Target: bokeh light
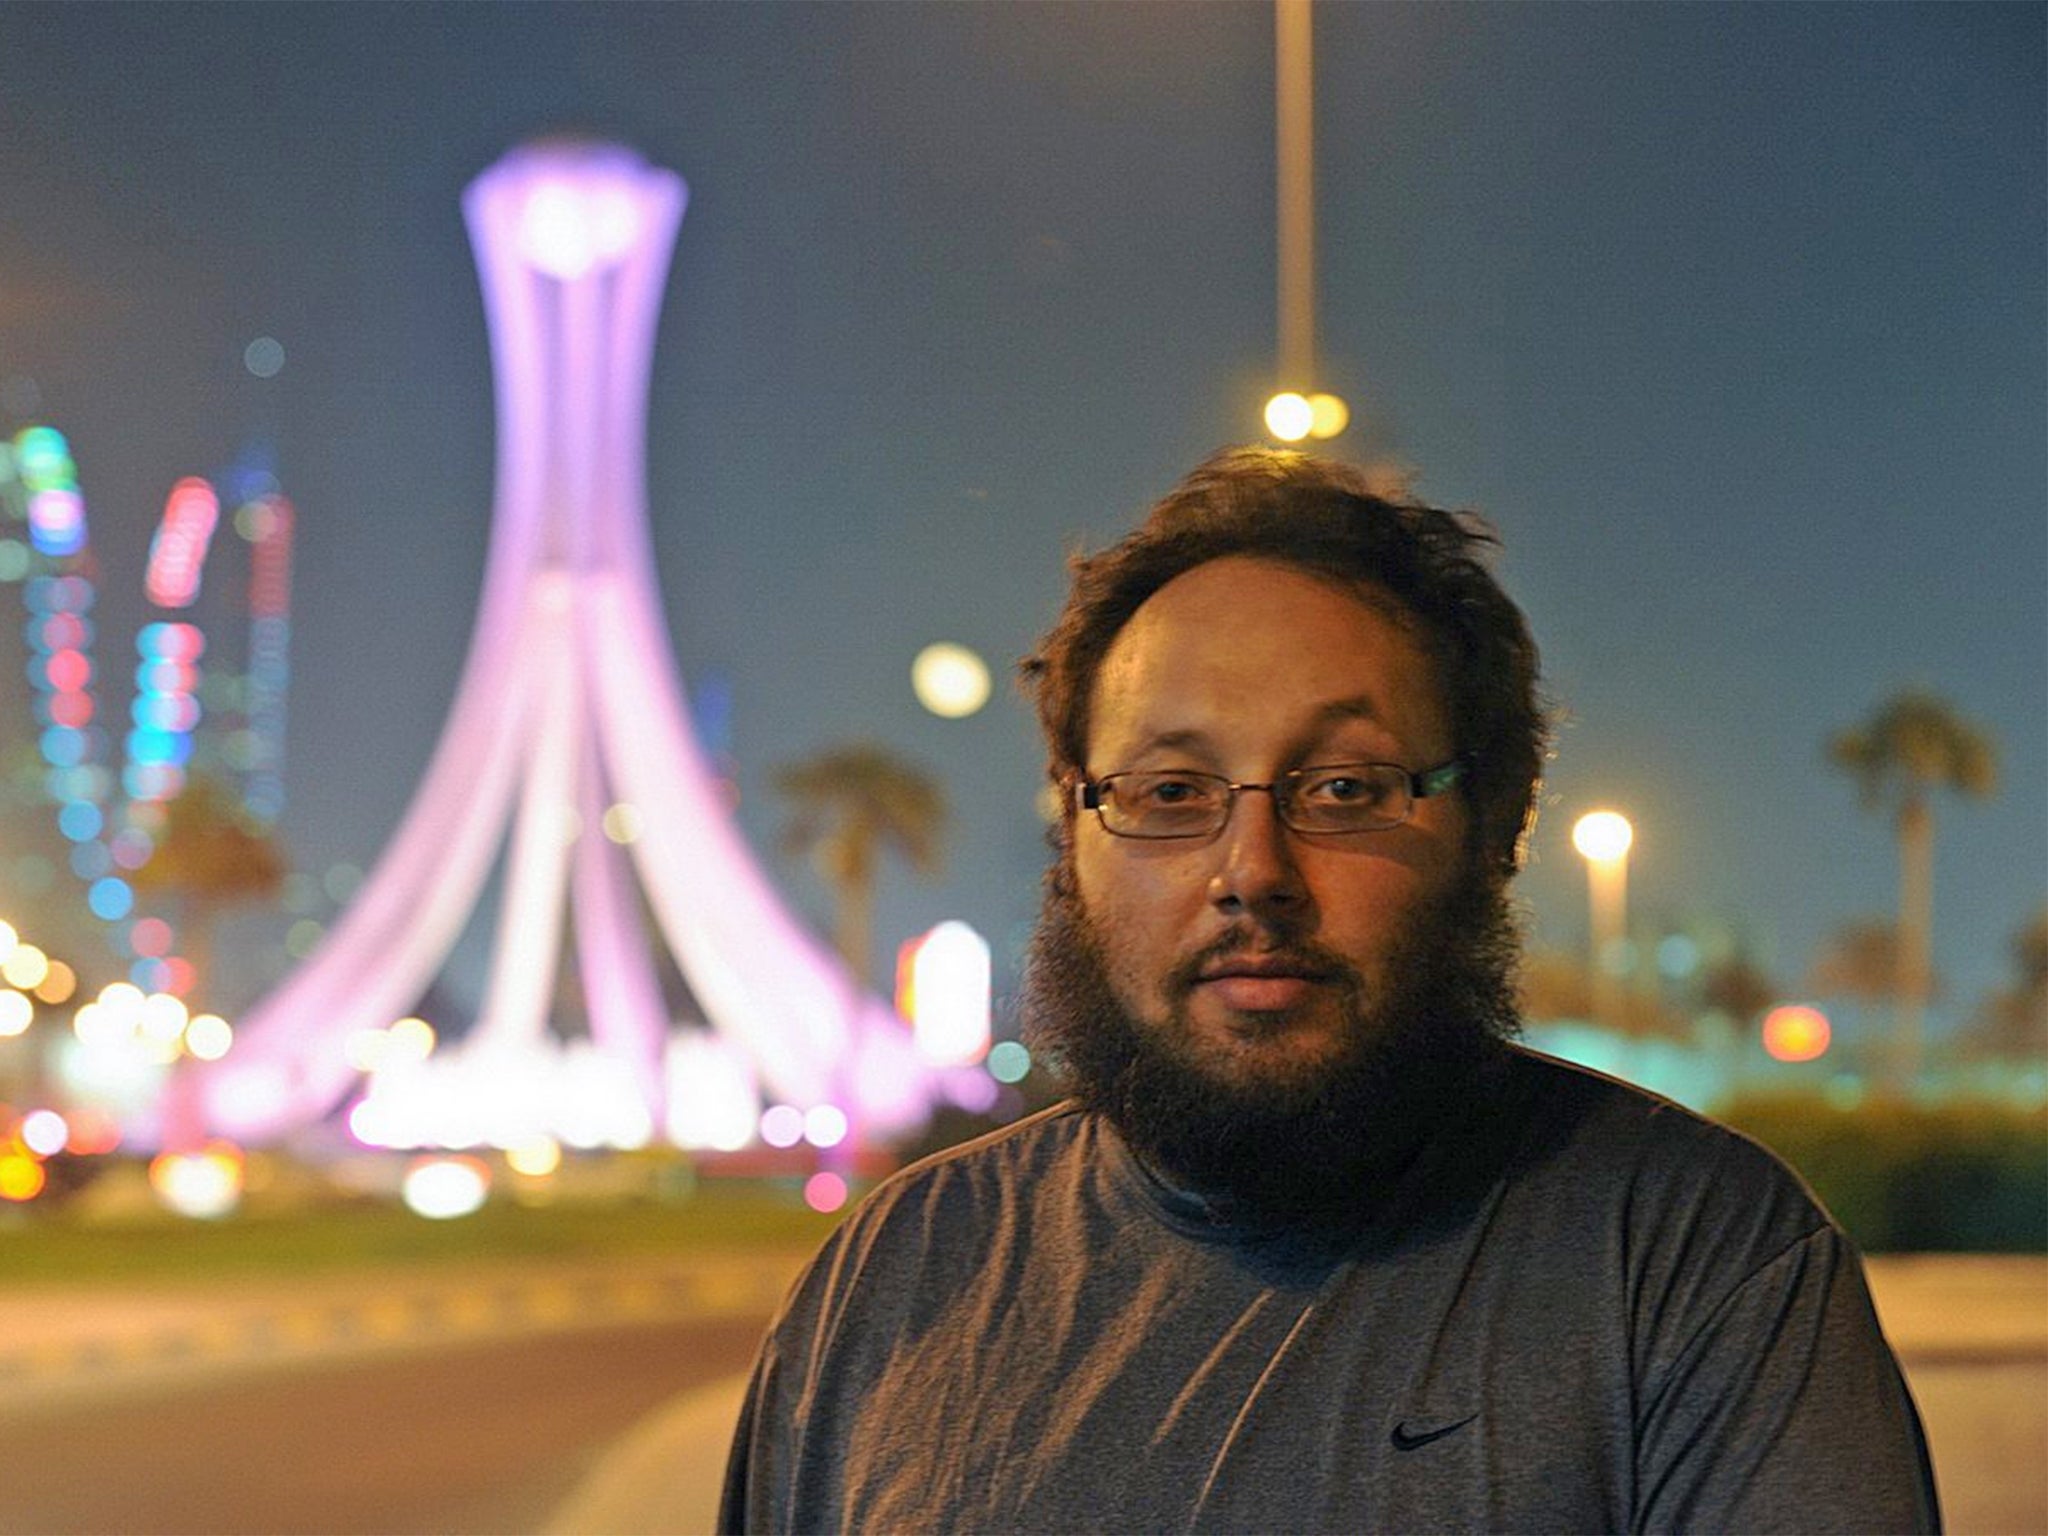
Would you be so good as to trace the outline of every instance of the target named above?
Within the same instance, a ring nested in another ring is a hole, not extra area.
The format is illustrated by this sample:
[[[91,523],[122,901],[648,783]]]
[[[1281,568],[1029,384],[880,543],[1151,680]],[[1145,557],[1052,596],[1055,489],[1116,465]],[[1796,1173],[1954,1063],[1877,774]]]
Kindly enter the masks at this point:
[[[488,1198],[491,1180],[489,1167],[479,1159],[465,1156],[417,1158],[409,1167],[402,1184],[401,1197],[406,1206],[420,1216],[436,1220],[454,1219],[479,1210]]]
[[[404,1061],[418,1062],[425,1061],[434,1051],[437,1041],[436,1031],[424,1019],[409,1016],[392,1023],[387,1032],[386,1065]]]
[[[1783,1005],[1767,1011],[1761,1023],[1762,1042],[1767,1053],[1776,1060],[1793,1063],[1815,1060],[1826,1052],[1831,1040],[1831,1026],[1825,1015],[1818,1009],[1805,1005]]]
[[[794,1146],[803,1139],[805,1131],[805,1113],[786,1103],[769,1106],[761,1115],[759,1129],[761,1140],[773,1148],[788,1148]]]
[[[950,719],[966,718],[979,711],[987,702],[992,688],[989,668],[978,654],[962,645],[946,640],[925,646],[913,661],[911,672],[913,690],[921,705],[934,715]]]
[[[34,1199],[43,1190],[47,1177],[38,1161],[25,1152],[0,1151],[0,1199],[18,1203]]]
[[[1625,817],[1613,811],[1601,810],[1583,815],[1573,826],[1572,843],[1582,856],[1596,863],[1607,863],[1617,861],[1626,855],[1632,843],[1632,827]]]
[[[146,999],[141,989],[130,982],[115,982],[103,987],[98,995],[97,1003],[111,1015],[119,1018],[124,1028],[131,1027],[138,1022]]]
[[[990,1076],[1000,1083],[1013,1084],[1023,1081],[1031,1069],[1032,1061],[1029,1050],[1018,1041],[1004,1041],[996,1044],[990,1049],[986,1062],[986,1068]]]
[[[129,932],[129,944],[134,953],[140,956],[159,958],[169,953],[173,942],[173,933],[168,923],[159,917],[146,917],[134,923]]]
[[[94,914],[104,920],[116,921],[127,916],[133,907],[133,890],[125,880],[115,876],[105,876],[94,881],[88,891],[88,905]]]
[[[1269,434],[1283,442],[1297,442],[1308,436],[1312,428],[1314,417],[1313,407],[1308,399],[1298,392],[1286,391],[1271,396],[1264,409],[1264,420]]]
[[[46,973],[42,981],[36,984],[33,989],[36,999],[52,1005],[62,1004],[73,996],[77,987],[76,973],[71,966],[62,961],[52,959],[46,962]]]
[[[126,1038],[129,1032],[126,1022],[97,1002],[89,1002],[79,1008],[73,1016],[72,1027],[77,1038],[88,1046],[116,1043]]]
[[[137,827],[129,827],[117,832],[111,840],[110,849],[114,863],[119,867],[133,871],[148,861],[154,850],[153,840],[148,833]]]
[[[804,1200],[810,1208],[821,1213],[828,1213],[842,1209],[848,1197],[848,1189],[845,1181],[840,1175],[828,1171],[814,1174],[807,1179],[804,1186]]]
[[[4,979],[9,985],[31,991],[46,979],[50,966],[49,959],[43,950],[32,944],[17,942],[0,963],[0,979]]]
[[[1683,980],[1698,972],[1701,958],[1699,946],[1694,940],[1684,934],[1672,934],[1660,940],[1656,948],[1656,961],[1659,973],[1673,980]]]
[[[23,1117],[17,1133],[23,1146],[34,1155],[43,1158],[52,1157],[65,1150],[70,1140],[70,1127],[62,1115],[56,1111],[47,1108],[36,1110]]]
[[[184,1032],[184,1048],[189,1055],[201,1061],[214,1061],[222,1059],[233,1046],[233,1029],[219,1014],[201,1013],[191,1019]]]
[[[256,377],[268,379],[276,376],[283,368],[285,361],[285,349],[277,340],[266,335],[256,337],[248,343],[244,351],[244,364],[248,372]]]
[[[346,904],[359,888],[365,874],[359,865],[344,861],[329,866],[321,875],[321,884],[329,899],[338,904]]]
[[[160,1203],[173,1213],[196,1219],[214,1220],[231,1214],[241,1201],[244,1184],[244,1160],[239,1150],[227,1142],[213,1142],[197,1153],[162,1153],[149,1164],[149,1182]]]
[[[140,1014],[139,1030],[144,1037],[154,1041],[174,1044],[181,1038],[189,1021],[189,1011],[180,997],[158,991],[146,997]]]
[[[552,1137],[543,1135],[505,1150],[505,1162],[514,1172],[528,1177],[544,1178],[559,1170],[562,1160],[561,1144]]]
[[[803,1118],[803,1139],[815,1147],[825,1149],[839,1145],[848,1136],[849,1124],[846,1114],[836,1105],[820,1104],[807,1111]]]
[[[118,1149],[121,1140],[119,1123],[111,1113],[92,1107],[75,1107],[69,1116],[70,1128],[69,1150],[83,1156],[103,1155]]]

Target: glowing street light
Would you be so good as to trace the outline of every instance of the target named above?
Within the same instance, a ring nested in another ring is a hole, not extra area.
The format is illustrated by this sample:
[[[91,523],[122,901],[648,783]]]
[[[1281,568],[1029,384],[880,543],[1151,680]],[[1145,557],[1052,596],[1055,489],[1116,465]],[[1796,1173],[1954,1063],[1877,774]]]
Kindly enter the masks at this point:
[[[1634,835],[1629,821],[1617,812],[1602,810],[1583,815],[1574,825],[1572,839],[1575,848],[1588,862],[1594,1021],[1613,1027],[1619,1019],[1619,959],[1626,932],[1626,891],[1627,857]]]
[[[991,693],[991,677],[986,663],[973,650],[953,642],[941,641],[922,648],[912,665],[912,688],[923,707],[940,718],[957,719],[973,715],[985,705]]]
[[[1308,399],[1300,393],[1289,391],[1276,394],[1267,403],[1264,410],[1264,418],[1267,429],[1272,436],[1283,442],[1298,442],[1309,435],[1313,421],[1313,411]]]

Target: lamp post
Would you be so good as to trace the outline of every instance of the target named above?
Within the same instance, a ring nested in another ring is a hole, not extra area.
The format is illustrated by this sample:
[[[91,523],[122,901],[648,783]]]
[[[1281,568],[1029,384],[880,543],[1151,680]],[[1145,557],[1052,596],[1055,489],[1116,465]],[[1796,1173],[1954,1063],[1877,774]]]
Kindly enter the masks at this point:
[[[1342,398],[1325,392],[1308,393],[1316,374],[1315,325],[1313,21],[1310,0],[1274,0],[1275,41],[1277,306],[1279,338],[1278,359],[1281,388],[1263,408],[1268,433],[1283,442],[1334,438],[1348,426],[1349,410]]]
[[[1627,858],[1634,834],[1628,819],[1616,812],[1602,809],[1583,816],[1574,824],[1572,839],[1575,848],[1587,860],[1591,927],[1592,1009],[1595,1021],[1611,1028],[1620,1023],[1620,976],[1612,962],[1626,935]]]

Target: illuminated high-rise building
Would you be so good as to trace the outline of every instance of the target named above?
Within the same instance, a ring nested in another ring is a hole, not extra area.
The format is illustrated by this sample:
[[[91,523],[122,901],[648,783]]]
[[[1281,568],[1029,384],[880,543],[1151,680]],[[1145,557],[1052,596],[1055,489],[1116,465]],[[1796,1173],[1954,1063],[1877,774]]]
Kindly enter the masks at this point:
[[[875,1131],[901,1126],[920,1114],[938,1080],[889,1006],[856,987],[837,960],[785,910],[732,821],[715,773],[693,736],[652,570],[643,489],[647,381],[661,294],[687,192],[680,178],[617,146],[549,142],[515,150],[473,182],[464,200],[491,329],[497,403],[497,487],[482,597],[453,710],[410,807],[390,842],[318,949],[239,1023],[234,1051],[217,1065],[193,1067],[200,1116],[211,1129],[260,1140],[334,1110],[362,1080],[350,1046],[414,1008],[467,924],[502,846],[507,857],[479,1019],[459,1048],[461,1090],[472,1099],[531,1074],[556,1046],[546,1026],[567,932],[572,932],[593,1046],[629,1085],[650,1126],[663,1127],[677,1061],[653,944],[664,942],[719,1040],[744,1060],[763,1092],[798,1107],[839,1104]],[[509,1112],[493,1120],[510,1137],[538,1129]]]

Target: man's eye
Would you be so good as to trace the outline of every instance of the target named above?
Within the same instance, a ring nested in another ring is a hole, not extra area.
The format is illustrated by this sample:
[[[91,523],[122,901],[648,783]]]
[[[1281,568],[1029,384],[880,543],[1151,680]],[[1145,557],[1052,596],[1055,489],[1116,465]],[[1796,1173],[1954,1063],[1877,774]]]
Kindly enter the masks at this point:
[[[1302,798],[1315,802],[1344,805],[1370,804],[1385,798],[1387,785],[1377,777],[1353,773],[1333,773],[1310,777],[1302,786]]]
[[[1117,798],[1135,812],[1180,811],[1202,808],[1212,804],[1217,797],[1217,786],[1196,775],[1148,775],[1137,775],[1117,787]]]

